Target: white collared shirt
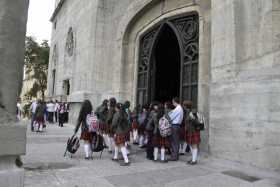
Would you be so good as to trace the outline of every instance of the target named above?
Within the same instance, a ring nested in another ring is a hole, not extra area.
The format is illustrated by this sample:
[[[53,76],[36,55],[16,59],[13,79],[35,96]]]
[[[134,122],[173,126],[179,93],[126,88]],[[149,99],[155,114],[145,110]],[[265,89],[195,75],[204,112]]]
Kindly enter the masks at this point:
[[[37,106],[37,102],[35,101],[33,102],[32,103],[30,109],[33,114],[35,114]]]
[[[168,114],[172,122],[172,124],[176,124],[180,125],[182,123],[184,114],[183,109],[181,105],[177,105],[175,109],[169,112]]]

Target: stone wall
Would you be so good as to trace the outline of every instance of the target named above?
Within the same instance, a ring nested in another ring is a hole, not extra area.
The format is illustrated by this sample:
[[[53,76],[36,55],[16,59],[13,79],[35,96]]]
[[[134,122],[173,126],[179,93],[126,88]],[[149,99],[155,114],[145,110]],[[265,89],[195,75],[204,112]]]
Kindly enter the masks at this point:
[[[26,126],[16,122],[16,102],[20,92],[23,75],[24,50],[26,27],[28,6],[29,2],[28,0],[16,0],[12,1],[8,0],[1,0],[0,3],[0,74],[0,143],[1,141],[0,150],[0,186],[11,187],[16,187],[23,186],[24,178],[24,171],[16,166],[15,161],[18,156],[25,154],[26,145]]]
[[[280,36],[279,18],[280,2],[275,0],[230,0],[226,1],[222,0],[212,0],[212,38],[211,81],[210,112],[210,143],[211,153],[216,156],[246,163],[262,167],[273,168],[280,168],[280,143],[279,139],[280,135],[280,129],[279,125],[280,119],[280,88],[279,84],[280,78],[279,74],[280,70]]]

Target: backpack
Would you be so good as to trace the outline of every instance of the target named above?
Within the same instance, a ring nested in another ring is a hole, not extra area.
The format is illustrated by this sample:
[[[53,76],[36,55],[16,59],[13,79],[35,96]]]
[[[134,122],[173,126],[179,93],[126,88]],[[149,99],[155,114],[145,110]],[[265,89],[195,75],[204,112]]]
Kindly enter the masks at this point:
[[[102,153],[105,147],[104,140],[102,135],[97,133],[93,133],[91,144],[91,150],[94,152],[101,152],[100,157],[101,159]]]
[[[66,149],[65,154],[64,152],[64,156],[66,156],[67,151],[72,154],[75,154],[77,151],[80,145],[79,140],[79,138],[75,135],[71,136],[73,137],[68,138]]]
[[[88,127],[88,131],[91,132],[97,132],[99,128],[99,121],[97,117],[94,113],[90,113],[92,114],[88,114],[86,119],[86,123]]]
[[[169,119],[168,120],[168,116],[163,116],[163,117],[159,119],[159,131],[161,136],[164,137],[170,136],[172,133],[172,126]]]
[[[192,123],[197,131],[201,131],[205,129],[205,119],[202,113],[198,112],[190,112],[190,118]]]

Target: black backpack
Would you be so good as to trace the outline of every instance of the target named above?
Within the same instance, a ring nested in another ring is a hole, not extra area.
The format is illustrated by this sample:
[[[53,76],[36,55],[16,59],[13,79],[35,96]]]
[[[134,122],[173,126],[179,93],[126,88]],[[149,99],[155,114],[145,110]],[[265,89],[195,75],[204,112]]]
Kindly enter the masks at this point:
[[[196,112],[191,112],[190,115],[191,122],[192,122],[194,126],[197,131],[201,131],[205,129],[205,119],[202,113]]]
[[[97,133],[93,133],[91,144],[91,148],[93,152],[101,152],[100,157],[101,158],[103,150],[104,150],[105,146],[103,136]]]
[[[75,135],[71,136],[73,137],[68,138],[66,149],[64,155],[65,158],[67,151],[70,153],[71,153],[71,158],[73,153],[74,155],[77,151],[80,145],[79,140],[79,138]]]

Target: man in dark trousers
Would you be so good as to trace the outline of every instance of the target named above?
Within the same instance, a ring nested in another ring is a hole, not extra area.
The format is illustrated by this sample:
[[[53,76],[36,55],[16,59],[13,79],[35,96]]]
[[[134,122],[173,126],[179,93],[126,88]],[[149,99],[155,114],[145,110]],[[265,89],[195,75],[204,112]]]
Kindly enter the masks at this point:
[[[179,149],[180,137],[179,139],[180,133],[180,129],[183,119],[184,114],[183,109],[179,102],[179,98],[175,97],[177,98],[173,98],[172,102],[175,107],[175,109],[174,109],[168,113],[169,116],[171,120],[172,126],[172,135],[170,136],[171,150],[171,158],[168,160],[171,161],[177,161],[179,158]]]

